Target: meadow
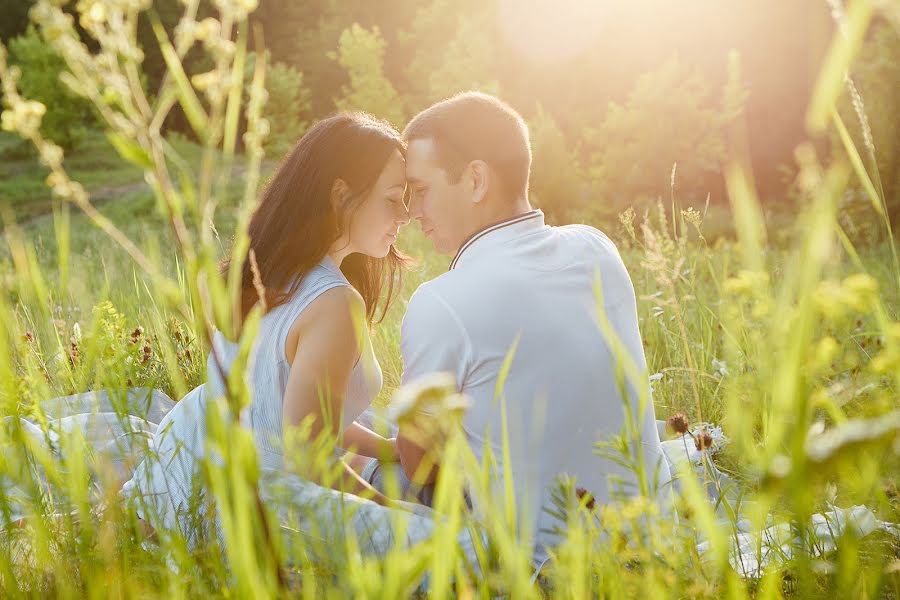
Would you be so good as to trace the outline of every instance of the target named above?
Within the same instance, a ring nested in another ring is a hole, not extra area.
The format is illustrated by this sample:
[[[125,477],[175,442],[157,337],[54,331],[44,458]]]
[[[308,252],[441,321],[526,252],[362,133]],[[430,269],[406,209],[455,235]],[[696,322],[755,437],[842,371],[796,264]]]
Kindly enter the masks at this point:
[[[804,320],[794,298],[783,300],[810,264],[803,259],[806,234],[816,209],[798,221],[782,246],[764,245],[762,274],[744,270],[740,245],[726,236],[710,243],[703,237],[702,206],[674,216],[662,204],[644,216],[623,215],[619,222],[596,224],[615,239],[634,281],[656,413],[660,420],[682,412],[694,423],[718,424],[734,442],[715,456],[715,464],[752,493],[765,495],[773,511],[788,519],[796,499],[784,480],[775,486],[765,464],[778,459],[770,440],[787,418],[792,427],[778,432],[780,453],[789,453],[799,427],[849,430],[857,419],[884,419],[896,410],[898,287],[887,242],[863,250],[854,259],[833,240],[803,308],[809,317],[802,347],[791,353],[792,340]],[[2,262],[8,369],[6,414],[34,415],[38,401],[91,389],[156,388],[176,399],[205,378],[205,344],[188,319],[156,301],[156,292],[117,244],[80,214],[63,205],[22,227],[7,224]],[[600,531],[616,531],[620,513],[610,508],[595,523],[578,522],[571,541],[582,555],[551,567],[544,589],[527,587],[527,593],[579,598],[590,590],[613,597],[649,593],[663,597],[719,597],[727,588],[738,597],[805,597],[891,597],[897,593],[896,541],[881,533],[856,541],[849,534],[837,551],[805,567],[788,562],[757,581],[738,581],[727,566],[699,568],[688,552],[695,539],[690,526],[669,531],[670,539],[647,541],[623,553],[597,551]],[[51,523],[31,533],[47,550],[27,568],[16,546],[23,533],[5,538],[3,587],[9,593],[70,593],[103,590],[120,595],[221,593],[235,582],[228,576],[227,559],[214,552],[178,556],[180,567],[172,571],[171,545],[147,545],[125,511],[110,524],[97,521],[95,531]],[[899,519],[896,489],[897,458],[889,435],[870,440],[852,440],[841,451],[845,456],[815,467],[799,482],[808,496],[807,511],[866,503],[886,522]],[[406,301],[418,284],[445,271],[449,259],[436,254],[414,223],[403,229],[398,244],[415,262],[405,275],[401,294],[372,335],[386,381],[377,403],[388,406],[400,378],[399,327]],[[104,204],[104,213],[176,280],[185,277],[177,257],[161,251],[175,243],[149,192]],[[381,594],[414,588],[415,575],[386,584],[394,565],[369,564],[341,586],[317,572],[312,580],[320,594]],[[218,212],[216,226],[223,252],[236,222],[236,203],[225,201]],[[780,398],[774,382],[786,370],[803,381],[800,394]],[[500,563],[491,589],[504,592],[517,571]],[[310,579],[296,574],[275,594],[307,592]],[[660,542],[684,556],[679,561],[660,560]],[[87,471],[66,485],[92,488]],[[8,452],[21,447],[12,428],[5,442]],[[575,586],[570,571],[577,563],[583,587]],[[625,504],[631,518],[648,508]],[[470,582],[481,590],[490,580]],[[660,564],[636,566],[646,559]],[[795,572],[807,567],[806,579]]]
[[[241,341],[238,374],[250,356],[258,311],[251,312],[238,339],[230,312],[237,279],[216,269],[219,258],[247,254],[246,222],[273,162],[264,162],[264,58],[249,54],[246,18],[253,2],[221,2],[216,21],[170,42],[159,22],[152,23],[169,72],[156,95],[143,94],[136,42],[114,20],[135,24],[137,9],[106,2],[104,11],[85,10],[81,23],[99,42],[96,55],[69,44],[78,35],[52,3],[40,2],[36,16],[79,80],[72,84],[95,105],[115,154],[102,138],[69,156],[41,135],[43,108],[18,94],[15,75],[0,55],[0,78],[4,86],[4,128],[14,130],[33,145],[44,169],[23,174],[21,190],[44,178],[55,199],[25,211],[7,202],[0,256],[0,391],[4,418],[0,441],[0,587],[3,597],[389,597],[734,598],[890,598],[900,596],[900,543],[889,527],[859,529],[814,515],[862,505],[881,523],[900,523],[897,475],[900,471],[900,262],[879,177],[834,108],[846,68],[872,12],[850,11],[847,36],[836,36],[809,106],[810,132],[835,131],[844,153],[823,157],[812,143],[798,147],[794,205],[773,217],[761,204],[739,144],[723,167],[728,206],[682,202],[676,169],[667,196],[600,221],[603,210],[585,212],[585,220],[608,233],[618,246],[634,283],[648,372],[637,372],[621,357],[623,371],[663,420],[681,413],[695,431],[715,425],[731,440],[727,447],[700,449],[701,474],[679,470],[678,516],[664,515],[641,494],[599,508],[563,480],[553,507],[564,538],[536,582],[532,581],[527,533],[515,531],[515,499],[492,494],[452,418],[445,422],[447,465],[436,496],[436,535],[426,543],[379,558],[365,557],[351,534],[330,545],[311,538],[289,547],[281,538],[282,526],[258,502],[259,471],[252,439],[236,418],[250,399],[242,377],[230,377],[219,415],[210,410],[210,442],[226,459],[206,462],[202,470],[227,536],[223,546],[210,539],[191,549],[182,535],[146,531],[133,504],[120,498],[121,476],[77,429],[61,431],[41,405],[46,399],[97,389],[119,398],[130,388],[154,388],[177,400],[204,379],[210,336],[215,328]],[[414,259],[398,300],[371,332],[386,381],[377,405],[391,406],[400,382],[399,327],[406,301],[420,282],[438,276],[447,265],[413,224],[403,229],[397,245]],[[863,218],[875,234],[860,238],[846,226],[843,199],[859,187],[869,195]],[[598,441],[597,452],[633,465],[640,453],[627,427],[617,439]],[[186,77],[180,63],[195,38],[211,53],[212,69],[200,79]],[[485,534],[477,566],[459,562],[453,539],[466,528]],[[198,140],[168,139],[158,126],[177,103]],[[91,188],[133,183],[137,171],[147,184],[98,204],[89,201]],[[738,539],[749,539],[755,559],[768,553],[766,568],[745,572],[734,549]],[[468,514],[457,492],[463,483],[482,496],[484,511],[477,517]],[[730,484],[711,502],[706,490],[721,485],[717,472],[728,473]],[[125,463],[151,452],[139,435]],[[251,59],[256,67],[246,87],[222,83],[237,81]],[[246,133],[237,151],[238,125],[242,114]],[[309,460],[328,462],[312,443]]]

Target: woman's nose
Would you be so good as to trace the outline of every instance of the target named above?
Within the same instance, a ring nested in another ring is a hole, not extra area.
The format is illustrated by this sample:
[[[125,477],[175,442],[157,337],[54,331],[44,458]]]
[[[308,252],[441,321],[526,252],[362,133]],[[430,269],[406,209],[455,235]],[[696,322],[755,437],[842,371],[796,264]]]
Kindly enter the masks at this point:
[[[409,211],[406,206],[401,203],[401,207],[398,212],[397,218],[396,220],[399,225],[404,225],[410,222],[410,215]]]

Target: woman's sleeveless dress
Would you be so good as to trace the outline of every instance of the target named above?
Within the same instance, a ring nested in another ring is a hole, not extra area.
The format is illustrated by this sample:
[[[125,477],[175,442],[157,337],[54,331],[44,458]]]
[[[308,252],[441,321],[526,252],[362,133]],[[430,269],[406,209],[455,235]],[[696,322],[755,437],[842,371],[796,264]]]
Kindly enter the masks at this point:
[[[320,545],[349,534],[355,535],[362,552],[383,555],[396,543],[411,545],[429,537],[434,526],[427,508],[415,506],[416,514],[383,507],[373,502],[320,486],[285,470],[282,448],[282,401],[290,370],[284,351],[288,330],[302,311],[320,295],[333,288],[350,285],[334,261],[327,257],[303,278],[298,289],[289,302],[273,309],[262,318],[247,373],[253,399],[242,415],[243,424],[251,430],[259,456],[261,497],[279,516],[282,531],[294,542],[299,536]],[[205,419],[208,401],[223,395],[223,382],[211,352],[207,367],[207,381],[187,394],[160,422],[151,446],[151,455],[142,461],[123,488],[123,494],[137,501],[138,513],[159,531],[180,531],[191,547],[208,524],[213,526],[211,533],[224,543],[218,518],[197,520],[196,513],[206,505],[198,502],[199,460],[204,457]],[[345,429],[367,408],[380,390],[382,374],[370,343],[367,339],[359,361],[354,368],[344,402],[342,421]],[[214,348],[227,373],[237,353],[237,346],[217,332],[214,338]],[[395,540],[397,520],[405,521],[404,539]],[[460,540],[467,554],[471,557],[471,539]]]

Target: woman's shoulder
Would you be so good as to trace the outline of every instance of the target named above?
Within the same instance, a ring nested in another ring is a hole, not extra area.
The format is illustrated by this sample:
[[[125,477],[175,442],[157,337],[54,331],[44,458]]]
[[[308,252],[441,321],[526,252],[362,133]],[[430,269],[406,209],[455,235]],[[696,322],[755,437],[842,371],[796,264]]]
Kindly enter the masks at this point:
[[[364,321],[365,317],[365,304],[361,295],[355,288],[349,285],[337,285],[324,290],[309,301],[301,315],[310,321],[331,325],[336,321],[349,319],[354,323],[357,315]]]
[[[317,297],[333,288],[352,286],[338,267],[329,264],[324,260],[293,280],[283,288],[282,293],[289,295],[284,304],[278,307],[282,311],[295,312],[305,310],[306,306],[313,302]]]

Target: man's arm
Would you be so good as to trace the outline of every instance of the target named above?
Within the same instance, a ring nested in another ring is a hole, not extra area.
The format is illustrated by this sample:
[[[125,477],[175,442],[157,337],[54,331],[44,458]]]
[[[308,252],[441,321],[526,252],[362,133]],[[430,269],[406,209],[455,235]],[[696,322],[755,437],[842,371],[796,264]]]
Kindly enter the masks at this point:
[[[401,327],[401,352],[403,363],[402,386],[423,376],[438,372],[447,372],[454,376],[458,390],[462,390],[471,356],[471,344],[462,322],[449,305],[425,284],[416,291],[410,300]],[[440,458],[436,456],[436,448],[432,448],[414,424],[401,424],[397,440],[397,449],[404,472],[410,480],[420,484],[434,483],[438,470]],[[419,414],[416,421],[431,417],[426,414]]]

